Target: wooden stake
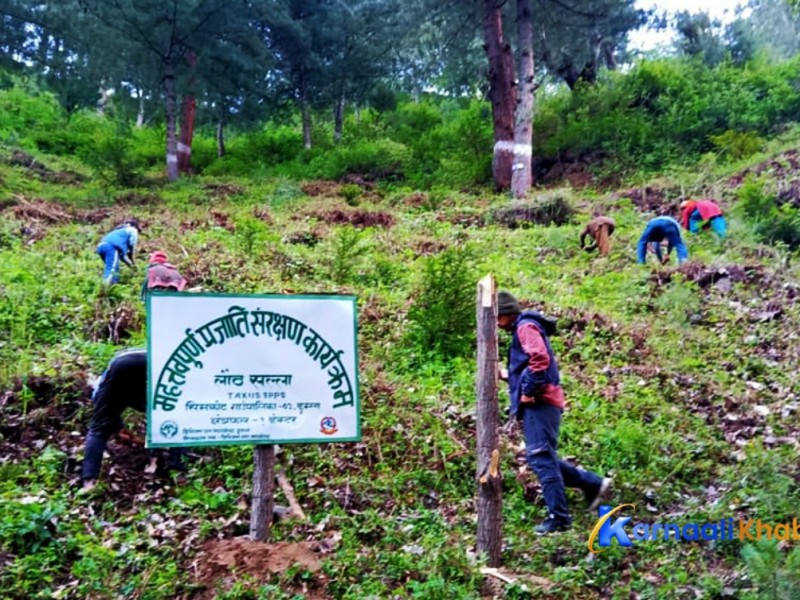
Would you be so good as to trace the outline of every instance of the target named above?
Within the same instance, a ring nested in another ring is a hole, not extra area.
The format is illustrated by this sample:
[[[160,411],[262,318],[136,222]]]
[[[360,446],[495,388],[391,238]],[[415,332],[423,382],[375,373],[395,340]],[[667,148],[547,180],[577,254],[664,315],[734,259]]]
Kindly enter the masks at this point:
[[[278,482],[289,505],[292,516],[305,521],[306,516],[295,496],[293,488],[287,478],[282,467],[278,467],[277,472],[277,476]]]
[[[502,537],[502,499],[501,476],[499,472],[499,415],[497,386],[499,361],[498,355],[496,286],[492,275],[487,275],[477,285],[477,372],[476,383],[477,405],[477,553],[486,555],[488,567],[500,567]]]
[[[266,541],[269,537],[274,504],[275,454],[273,445],[257,445],[254,449],[254,467],[250,533],[250,539],[254,541]]]

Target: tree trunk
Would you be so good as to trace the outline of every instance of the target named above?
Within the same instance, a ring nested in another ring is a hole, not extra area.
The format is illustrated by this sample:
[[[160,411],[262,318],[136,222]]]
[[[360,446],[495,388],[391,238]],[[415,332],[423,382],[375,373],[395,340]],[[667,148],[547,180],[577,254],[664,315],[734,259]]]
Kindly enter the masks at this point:
[[[343,90],[340,96],[337,100],[334,107],[334,121],[335,125],[334,130],[334,143],[338,144],[341,140],[343,128],[344,111],[345,105],[345,95]]]
[[[492,106],[494,130],[494,143],[492,166],[494,184],[497,191],[509,189],[513,162],[514,134],[514,109],[516,102],[516,91],[513,80],[513,59],[510,46],[504,42],[502,30],[502,19],[497,0],[485,0],[485,12],[483,20],[484,46],[489,62],[490,99]]]
[[[226,153],[224,138],[224,123],[222,117],[218,121],[216,131],[217,151],[218,157],[223,157]]]
[[[497,312],[495,281],[491,275],[487,275],[477,285],[477,369],[476,386],[477,404],[476,408],[477,466],[476,475],[478,483],[477,498],[477,554],[486,554],[487,566],[500,567],[502,540],[502,479],[499,472],[499,414],[497,388],[498,371]]]
[[[167,178],[171,181],[176,181],[179,177],[177,149],[178,145],[176,133],[177,107],[176,81],[174,67],[171,57],[166,57],[164,61],[163,85],[165,97],[166,125],[167,138],[166,161]]]
[[[182,118],[179,141],[177,146],[178,156],[178,168],[181,173],[188,174],[191,172],[191,156],[194,124],[196,108],[196,99],[192,96],[186,96],[183,101],[182,108]]]
[[[533,37],[533,32],[529,0],[517,0],[517,17],[519,52],[518,85],[515,117],[514,146],[514,156],[511,189],[514,198],[524,198],[532,186],[532,121],[535,97],[533,49],[532,45]]]
[[[250,539],[254,541],[263,541],[268,540],[272,519],[274,500],[275,458],[274,445],[256,445],[254,449],[254,467],[250,533]]]
[[[97,104],[97,115],[105,115],[109,100],[110,96],[109,91],[102,80],[99,89],[99,95],[100,97]]]
[[[182,119],[180,133],[180,139],[178,145],[178,168],[181,173],[188,174],[191,172],[191,155],[196,106],[196,100],[193,95],[186,95],[183,100],[182,113]],[[190,67],[194,67],[197,57],[193,52],[189,51],[186,57],[186,61]],[[192,87],[191,80],[188,87]]]
[[[139,99],[138,108],[136,122],[136,128],[142,128],[144,124],[145,108],[144,90],[140,88],[138,91],[139,95],[138,101]]]
[[[311,121],[310,108],[308,102],[305,81],[301,76],[300,87],[300,101],[301,107],[302,127],[304,148],[308,150],[312,148]]]

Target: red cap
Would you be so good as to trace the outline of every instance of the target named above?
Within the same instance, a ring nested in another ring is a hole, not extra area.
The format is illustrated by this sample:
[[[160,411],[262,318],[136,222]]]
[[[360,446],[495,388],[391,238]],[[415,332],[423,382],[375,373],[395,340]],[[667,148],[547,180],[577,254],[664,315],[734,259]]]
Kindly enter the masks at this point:
[[[167,262],[168,258],[165,252],[161,251],[156,251],[151,254],[149,259],[150,263],[163,263]]]

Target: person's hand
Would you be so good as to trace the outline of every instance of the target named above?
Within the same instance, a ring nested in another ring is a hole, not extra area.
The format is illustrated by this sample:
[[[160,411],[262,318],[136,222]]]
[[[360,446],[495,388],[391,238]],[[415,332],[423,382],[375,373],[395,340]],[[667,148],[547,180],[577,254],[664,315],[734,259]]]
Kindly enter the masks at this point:
[[[523,395],[520,396],[519,402],[523,404],[528,403],[533,403],[535,402],[535,398],[523,394]]]
[[[669,261],[670,259],[669,255],[665,255],[662,259],[662,265],[666,265]]]
[[[499,368],[498,372],[498,376],[501,381],[507,381],[508,379],[508,370],[505,368]]]

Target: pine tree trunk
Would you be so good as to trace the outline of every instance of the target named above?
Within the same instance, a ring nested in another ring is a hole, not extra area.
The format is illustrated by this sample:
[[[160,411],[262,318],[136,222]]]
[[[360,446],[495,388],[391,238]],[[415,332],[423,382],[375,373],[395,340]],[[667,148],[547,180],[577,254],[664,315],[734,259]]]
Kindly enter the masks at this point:
[[[216,131],[217,151],[218,157],[223,157],[226,153],[224,138],[224,123],[222,117],[218,121]]]
[[[517,17],[519,52],[518,79],[519,83],[516,106],[514,140],[514,155],[511,185],[512,197],[517,198],[524,198],[532,186],[532,120],[535,98],[533,48],[533,32],[529,0],[517,0]]]
[[[304,148],[308,150],[312,148],[311,123],[311,117],[309,104],[308,102],[305,81],[302,77],[300,83],[300,98],[302,122],[302,127]]]
[[[186,95],[183,100],[182,113],[182,118],[178,148],[178,168],[181,173],[188,174],[191,172],[191,155],[196,107],[196,99],[191,95]],[[191,68],[196,64],[197,58],[193,51],[189,51],[186,56],[186,62]],[[191,89],[192,83],[190,80],[189,86]]]
[[[145,111],[145,107],[144,90],[140,88],[138,92],[139,94],[139,99],[137,115],[136,122],[136,128],[142,128],[144,124]]]
[[[485,12],[483,20],[484,46],[489,62],[490,99],[492,106],[494,129],[494,144],[492,165],[493,179],[496,190],[507,190],[510,186],[513,161],[514,135],[514,109],[516,102],[516,90],[514,85],[513,60],[510,46],[504,42],[502,30],[502,20],[498,0],[485,0]]]
[[[194,124],[196,108],[196,99],[192,96],[186,96],[183,101],[182,108],[182,118],[179,141],[177,146],[178,156],[178,168],[181,173],[188,174],[191,170],[191,156]]]
[[[165,97],[166,127],[167,135],[166,164],[167,178],[171,181],[176,181],[179,177],[177,146],[178,145],[176,133],[177,125],[177,105],[176,82],[174,67],[171,57],[166,57],[164,61],[163,86]]]
[[[341,94],[337,100],[334,107],[334,143],[338,144],[341,140],[343,128],[344,111],[345,105],[345,95],[343,90]]]

